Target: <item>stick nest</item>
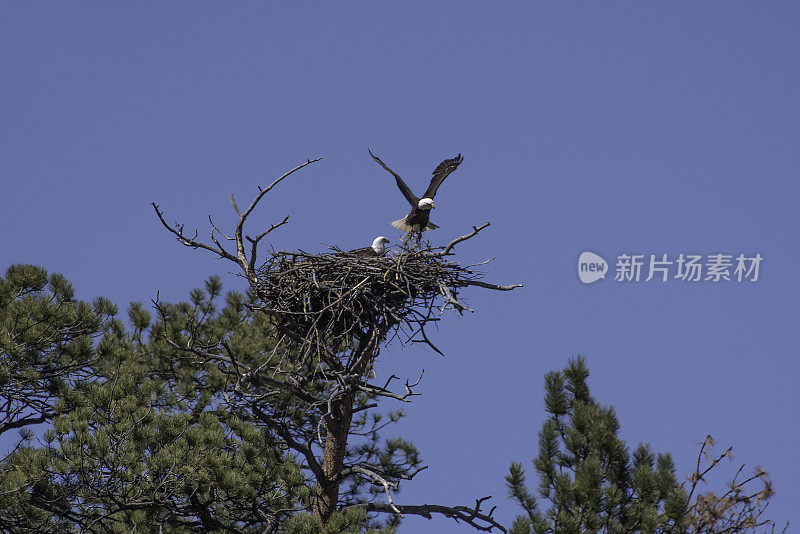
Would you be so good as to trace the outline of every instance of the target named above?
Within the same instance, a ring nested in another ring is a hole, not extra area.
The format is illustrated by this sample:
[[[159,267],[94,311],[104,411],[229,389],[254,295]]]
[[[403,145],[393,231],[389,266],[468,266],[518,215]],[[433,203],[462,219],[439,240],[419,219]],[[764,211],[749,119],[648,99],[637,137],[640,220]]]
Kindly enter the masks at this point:
[[[459,312],[472,311],[457,301],[458,290],[471,285],[488,285],[477,281],[485,274],[450,260],[441,248],[404,249],[398,254],[391,254],[381,257],[361,257],[344,253],[309,254],[304,252],[273,252],[259,271],[254,289],[262,302],[260,309],[277,319],[278,326],[296,339],[308,341],[311,333],[319,340],[348,343],[353,339],[362,339],[377,329],[394,336],[404,331],[403,341],[414,341],[417,334],[421,337],[418,341],[429,342],[423,328],[429,321],[437,321],[446,308],[451,307]],[[441,306],[435,306],[441,296]]]

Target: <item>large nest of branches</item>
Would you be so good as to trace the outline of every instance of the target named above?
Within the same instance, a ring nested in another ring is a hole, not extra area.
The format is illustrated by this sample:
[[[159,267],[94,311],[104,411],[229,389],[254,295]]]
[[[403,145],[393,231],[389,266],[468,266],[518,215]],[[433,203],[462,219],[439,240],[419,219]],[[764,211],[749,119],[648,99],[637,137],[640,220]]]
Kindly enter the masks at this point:
[[[187,247],[208,250],[238,265],[252,288],[262,300],[261,309],[275,318],[279,329],[294,341],[303,345],[301,353],[311,350],[322,356],[330,356],[344,349],[377,354],[379,343],[405,332],[402,341],[425,342],[440,353],[427,337],[424,326],[435,322],[448,306],[460,312],[473,311],[457,300],[458,290],[471,285],[505,292],[522,285],[501,286],[480,281],[484,273],[474,269],[479,265],[463,266],[449,259],[456,244],[471,238],[490,225],[473,226],[473,231],[452,241],[445,247],[403,247],[399,254],[370,258],[341,252],[314,254],[302,252],[272,252],[261,268],[256,268],[258,246],[261,240],[288,222],[289,216],[253,237],[244,233],[245,222],[261,200],[279,183],[297,171],[320,160],[315,158],[299,165],[284,174],[259,192],[246,209],[241,210],[231,194],[231,203],[239,218],[232,236],[228,236],[216,226],[210,216],[212,244],[202,242],[195,236],[186,235],[182,224],[169,225],[156,203],[152,205],[162,225]],[[228,250],[223,242],[234,242],[235,252]]]
[[[455,244],[476,234],[482,227],[444,247],[401,248],[400,252],[379,257],[365,257],[341,252],[317,254],[298,252],[273,252],[259,271],[254,288],[263,304],[261,308],[277,320],[279,328],[296,340],[324,342],[329,347],[338,343],[349,344],[354,340],[362,342],[377,331],[390,339],[400,334],[402,341],[426,342],[433,347],[425,333],[424,326],[436,321],[448,307],[460,312],[473,311],[458,300],[458,290],[473,285],[504,290],[515,286],[498,286],[480,281],[484,274],[476,268],[483,264],[465,266],[451,259],[451,250]]]

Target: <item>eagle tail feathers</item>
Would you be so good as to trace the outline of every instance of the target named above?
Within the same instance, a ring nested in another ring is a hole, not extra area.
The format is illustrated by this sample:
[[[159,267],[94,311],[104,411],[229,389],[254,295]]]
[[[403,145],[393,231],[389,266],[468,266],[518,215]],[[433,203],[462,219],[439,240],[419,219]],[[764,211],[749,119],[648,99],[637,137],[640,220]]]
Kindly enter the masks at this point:
[[[389,223],[394,227],[405,232],[411,232],[415,230],[415,228],[407,222],[406,218],[405,218]],[[420,231],[426,231],[433,230],[439,228],[438,226],[433,223],[429,221],[425,227]]]
[[[404,216],[404,218],[391,222],[391,226],[403,231],[408,232],[412,230],[412,227],[406,222],[406,218]]]

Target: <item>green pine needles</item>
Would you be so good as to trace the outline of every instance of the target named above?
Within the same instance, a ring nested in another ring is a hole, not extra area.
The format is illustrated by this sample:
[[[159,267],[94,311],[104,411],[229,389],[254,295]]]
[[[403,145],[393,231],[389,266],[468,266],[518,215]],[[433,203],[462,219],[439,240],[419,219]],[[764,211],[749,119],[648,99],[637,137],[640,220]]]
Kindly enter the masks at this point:
[[[509,531],[513,534],[634,533],[682,533],[695,534],[750,533],[776,530],[774,522],[762,517],[774,492],[770,478],[762,468],[756,468],[750,476],[743,476],[744,465],[740,466],[720,492],[701,491],[711,474],[718,471],[722,461],[732,458],[732,447],[717,455],[710,454],[715,442],[709,435],[701,444],[695,468],[683,483],[678,483],[670,454],[654,454],[648,444],[639,444],[631,455],[626,445],[618,436],[619,424],[613,407],[603,407],[591,396],[587,383],[589,372],[584,358],[580,356],[570,361],[565,369],[545,375],[545,410],[548,415],[539,434],[539,454],[532,462],[539,481],[536,495],[527,488],[524,469],[520,463],[513,463],[506,478],[509,495],[524,509],[524,514],[517,517]]]
[[[685,515],[687,495],[677,482],[670,454],[654,454],[647,444],[640,444],[631,456],[625,443],[618,438],[619,423],[613,408],[600,405],[591,397],[586,380],[590,374],[583,357],[577,357],[562,371],[548,373],[545,378],[545,407],[548,417],[539,433],[539,453],[533,463],[539,479],[537,498],[526,488],[524,468],[518,462],[512,465],[506,478],[511,496],[525,509],[525,515],[518,517],[510,530],[515,534],[599,532],[615,533],[630,532],[683,532],[686,527]],[[541,506],[542,500],[550,504],[545,508]]]
[[[165,341],[166,334],[185,343],[191,335],[203,344],[226,338],[244,360],[259,358],[268,345],[262,317],[247,309],[248,297],[233,292],[222,298],[219,278],[211,278],[203,289],[193,291],[188,302],[159,305],[166,314],[154,320],[140,303],[130,305],[127,323],[115,318],[116,309],[103,299],[90,304],[74,299],[71,285],[62,277],[32,266],[13,266],[0,281],[0,367],[5,378],[0,387],[4,408],[0,421],[7,429],[20,428],[23,438],[0,462],[0,533],[49,533],[90,532],[105,533],[274,532],[311,498],[311,490],[297,460],[278,444],[273,435],[222,407],[227,377],[216,364],[189,357]],[[45,431],[32,432],[31,424],[46,423]]]

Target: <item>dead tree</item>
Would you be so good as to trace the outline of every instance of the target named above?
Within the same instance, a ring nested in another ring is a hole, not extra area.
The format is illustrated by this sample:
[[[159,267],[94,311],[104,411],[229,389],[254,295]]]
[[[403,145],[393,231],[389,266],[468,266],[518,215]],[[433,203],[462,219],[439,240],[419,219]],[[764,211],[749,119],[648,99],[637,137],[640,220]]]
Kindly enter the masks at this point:
[[[245,222],[265,195],[282,180],[320,159],[312,159],[294,168],[260,191],[244,212],[230,196],[238,221],[231,237],[225,234],[211,221],[210,244],[184,233],[183,224],[168,225],[158,205],[152,204],[161,223],[185,246],[207,250],[237,264],[258,299],[256,309],[268,315],[275,342],[260,361],[245,361],[223,342],[207,347],[191,341],[180,348],[198,358],[217,361],[230,377],[228,408],[242,418],[256,422],[277,437],[284,447],[303,459],[310,483],[316,488],[311,509],[325,522],[335,511],[359,505],[369,513],[409,514],[430,518],[432,514],[441,514],[484,531],[505,530],[493,517],[494,508],[484,512],[481,507],[489,497],[477,499],[474,506],[404,505],[394,503],[393,494],[403,480],[410,480],[424,468],[412,445],[395,439],[378,448],[379,431],[399,417],[391,413],[387,423],[373,411],[381,398],[409,402],[421,380],[404,380],[394,375],[378,383],[372,369],[382,347],[396,338],[401,343],[424,343],[440,354],[427,335],[426,328],[440,320],[445,310],[473,311],[458,299],[460,290],[473,286],[506,292],[521,285],[504,286],[483,282],[480,264],[466,267],[452,260],[454,247],[488,227],[488,222],[442,247],[403,248],[396,254],[370,258],[358,257],[336,250],[320,254],[271,250],[259,266],[258,246],[262,239],[289,220],[289,216],[253,237],[244,233]],[[229,241],[236,250],[230,252],[224,243]],[[377,502],[382,494],[386,502]]]
[[[775,521],[763,517],[769,503],[775,492],[769,475],[760,467],[756,467],[751,474],[743,474],[745,465],[740,465],[726,485],[724,492],[701,491],[700,483],[707,483],[707,479],[718,468],[723,460],[730,460],[733,456],[733,447],[728,447],[724,452],[715,455],[711,452],[717,442],[708,434],[700,447],[695,468],[688,478],[687,484],[688,488],[688,513],[692,533],[726,533],[766,532],[768,526],[773,534],[776,528]],[[786,532],[788,524],[779,532]]]

